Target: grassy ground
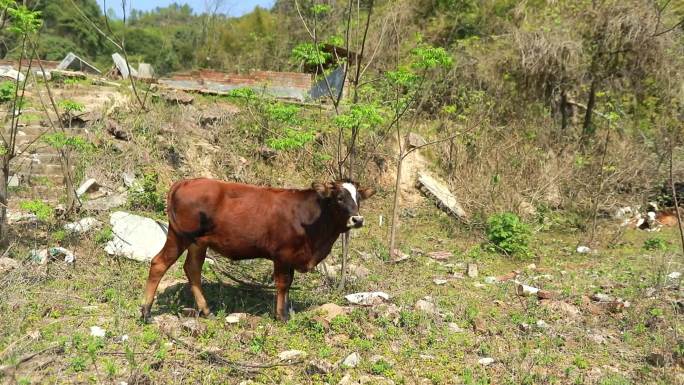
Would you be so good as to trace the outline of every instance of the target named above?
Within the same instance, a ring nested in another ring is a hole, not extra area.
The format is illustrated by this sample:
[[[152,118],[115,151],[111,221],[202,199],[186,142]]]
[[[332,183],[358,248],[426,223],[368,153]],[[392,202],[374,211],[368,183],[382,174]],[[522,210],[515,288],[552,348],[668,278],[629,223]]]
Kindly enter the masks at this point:
[[[371,384],[393,383],[416,384],[665,384],[684,383],[682,367],[668,360],[663,368],[652,365],[645,359],[652,353],[663,353],[670,358],[677,348],[677,337],[684,333],[674,300],[682,298],[676,282],[666,280],[666,273],[683,270],[681,254],[677,254],[677,234],[670,229],[656,235],[665,240],[665,250],[647,251],[642,246],[651,233],[629,230],[615,242],[599,247],[596,253],[581,255],[573,252],[584,234],[562,231],[537,233],[534,238],[535,260],[519,261],[481,251],[475,231],[458,230],[454,222],[426,204],[412,209],[403,219],[400,245],[412,258],[397,264],[387,263],[382,246],[386,228],[378,226],[378,215],[387,211],[380,196],[364,210],[369,223],[354,236],[352,263],[367,267],[371,273],[337,292],[319,272],[296,276],[292,296],[296,314],[287,324],[272,320],[273,292],[237,284],[205,265],[205,290],[216,319],[199,319],[200,329],[194,333],[177,324],[188,319],[173,319],[183,308],[194,306],[182,270],[182,259],[168,272],[152,314],[166,319],[166,323],[141,324],[138,308],[147,271],[145,264],[106,257],[94,234],[65,242],[77,253],[75,266],[56,261],[42,267],[27,262],[0,279],[0,365],[6,365],[2,382],[23,384],[82,383],[120,384],[177,383],[237,384],[248,379],[260,384],[337,384],[345,377]],[[380,290],[390,293],[390,306],[356,307],[327,323],[313,309],[328,302],[346,305],[343,295],[350,292]],[[519,269],[519,280],[557,294],[550,302],[516,295],[514,282],[485,284],[486,276],[497,276]],[[25,258],[28,248],[47,243],[36,229],[17,229],[17,243],[8,254],[18,259]],[[360,353],[361,363],[355,368],[334,367],[329,373],[308,375],[306,369],[310,360],[324,360],[334,365],[354,351]],[[231,265],[224,261],[220,264],[255,280],[266,281],[271,268],[264,260]],[[278,353],[293,349],[305,351],[308,357],[300,363],[250,369],[230,363],[278,364]],[[599,291],[630,301],[631,306],[613,313],[586,298]],[[441,314],[430,314],[414,308],[415,302],[429,295]],[[477,262],[480,272],[479,278],[453,278],[471,262]],[[438,262],[419,252],[449,250],[455,254],[447,261]],[[225,324],[226,314],[245,311],[249,316],[236,325]],[[106,331],[105,337],[91,337],[90,328],[97,325]],[[445,285],[435,285],[433,278],[450,278]],[[486,366],[477,362],[488,356],[495,362]],[[27,353],[43,352],[21,363]],[[549,327],[535,326],[542,319]],[[453,322],[464,330],[453,331]],[[340,252],[334,250],[332,263]]]

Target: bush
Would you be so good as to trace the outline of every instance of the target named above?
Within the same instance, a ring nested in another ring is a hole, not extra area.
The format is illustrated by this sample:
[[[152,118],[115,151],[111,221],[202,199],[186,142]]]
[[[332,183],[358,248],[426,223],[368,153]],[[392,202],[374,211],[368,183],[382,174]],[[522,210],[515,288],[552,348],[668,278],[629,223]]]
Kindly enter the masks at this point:
[[[1,83],[0,84],[0,103],[5,103],[10,101],[14,98],[15,92],[15,83],[11,81],[5,81]]]
[[[50,219],[54,216],[54,212],[53,208],[46,203],[42,201],[38,200],[29,200],[20,202],[20,208],[33,214],[41,221],[46,221]]]
[[[164,195],[157,190],[158,176],[156,173],[149,173],[144,175],[140,186],[132,190],[129,196],[129,202],[130,206],[137,209],[154,211],[155,212],[163,212],[165,207],[165,202]]]
[[[665,240],[659,237],[653,237],[645,240],[643,245],[643,249],[648,250],[663,250],[667,249],[667,244]]]
[[[496,251],[503,252],[509,255],[525,258],[531,257],[531,253],[529,249],[529,242],[531,235],[531,231],[528,225],[523,222],[518,216],[509,212],[492,215],[487,221],[487,236]]]

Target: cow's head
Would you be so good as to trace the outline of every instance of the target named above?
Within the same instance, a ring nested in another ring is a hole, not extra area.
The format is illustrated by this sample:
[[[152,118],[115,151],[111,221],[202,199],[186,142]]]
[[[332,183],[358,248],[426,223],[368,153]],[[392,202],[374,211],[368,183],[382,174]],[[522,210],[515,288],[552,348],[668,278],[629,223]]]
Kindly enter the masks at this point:
[[[375,194],[375,190],[371,188],[359,188],[358,183],[346,180],[342,181],[330,182],[324,184],[320,183],[313,183],[312,187],[330,206],[335,216],[345,223],[347,228],[359,228],[363,226],[364,217],[359,214],[360,202]]]

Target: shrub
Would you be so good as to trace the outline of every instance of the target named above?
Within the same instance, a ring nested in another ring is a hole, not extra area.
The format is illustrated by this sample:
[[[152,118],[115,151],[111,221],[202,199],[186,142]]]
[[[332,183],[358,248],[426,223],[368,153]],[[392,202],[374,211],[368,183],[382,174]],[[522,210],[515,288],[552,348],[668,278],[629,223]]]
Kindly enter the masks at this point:
[[[5,81],[1,83],[0,84],[0,103],[5,103],[10,101],[14,98],[15,92],[15,88],[16,86],[14,82],[10,81]]]
[[[528,244],[530,239],[531,233],[529,226],[522,221],[517,215],[508,212],[493,215],[487,219],[487,236],[496,251],[503,252],[509,255],[525,258],[531,257],[531,253]]]
[[[643,245],[643,249],[648,250],[664,250],[667,248],[667,244],[665,240],[659,237],[653,237],[645,240]]]
[[[29,200],[20,202],[20,208],[33,214],[41,221],[46,221],[53,217],[54,212],[52,208],[46,203],[42,201],[38,200]]]
[[[129,198],[129,203],[133,208],[145,210],[150,210],[156,212],[163,212],[165,206],[165,202],[163,194],[157,190],[158,176],[156,173],[148,173],[143,176],[141,185],[130,193]]]

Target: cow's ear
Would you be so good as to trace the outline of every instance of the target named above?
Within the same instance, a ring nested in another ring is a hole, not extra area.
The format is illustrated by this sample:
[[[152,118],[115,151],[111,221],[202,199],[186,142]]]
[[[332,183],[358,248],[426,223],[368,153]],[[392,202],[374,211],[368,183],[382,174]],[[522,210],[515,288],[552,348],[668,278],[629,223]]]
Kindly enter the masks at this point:
[[[332,189],[330,185],[328,184],[324,184],[316,182],[312,183],[312,189],[313,189],[317,192],[319,196],[326,198],[330,197],[332,193]]]
[[[363,200],[367,199],[371,197],[376,193],[375,189],[371,188],[366,188],[358,190],[358,194],[359,194],[361,200]]]

